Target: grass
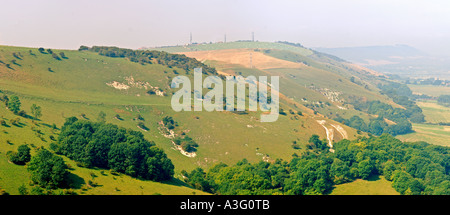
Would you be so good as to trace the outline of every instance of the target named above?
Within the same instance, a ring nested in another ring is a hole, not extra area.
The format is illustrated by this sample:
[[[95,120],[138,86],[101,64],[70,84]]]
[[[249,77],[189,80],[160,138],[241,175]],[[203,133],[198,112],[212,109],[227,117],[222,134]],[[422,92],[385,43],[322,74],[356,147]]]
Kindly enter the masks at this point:
[[[427,85],[415,85],[409,84],[408,86],[412,91],[413,93],[429,95],[430,96],[437,97],[441,95],[450,95],[450,87],[443,86]]]
[[[383,176],[379,177],[377,176],[373,176],[367,180],[359,179],[352,182],[338,185],[337,184],[330,195],[399,195],[399,193],[391,186],[391,182],[387,181]]]
[[[424,102],[417,102],[417,105],[422,109],[425,116],[425,118],[426,122],[433,123],[439,123],[441,122],[446,123],[450,123],[450,107],[447,107],[440,105],[434,101],[428,101]]]
[[[32,103],[42,107],[42,118],[33,123],[31,119],[20,118],[20,126],[10,125],[9,120],[18,116],[13,114],[0,102],[0,116],[7,122],[7,126],[0,126],[0,187],[12,194],[17,194],[17,188],[23,184],[28,185],[29,177],[25,167],[8,163],[5,156],[6,151],[15,150],[21,144],[32,144],[36,147],[48,147],[51,142],[49,135],[57,136],[58,130],[54,131],[50,128],[54,122],[60,129],[67,117],[74,116],[81,118],[82,113],[89,120],[96,121],[100,111],[106,112],[106,121],[123,127],[140,131],[134,119],[138,113],[145,118],[144,124],[150,130],[143,132],[144,136],[163,149],[175,165],[175,181],[168,183],[144,182],[125,176],[116,177],[100,175],[99,170],[80,168],[67,159],[66,160],[74,169],[71,176],[81,183],[77,191],[89,194],[150,194],[154,193],[169,194],[191,194],[195,192],[178,181],[181,170],[191,170],[197,167],[207,168],[219,162],[233,164],[244,158],[256,163],[267,156],[271,159],[281,158],[289,161],[293,153],[300,154],[302,150],[293,149],[291,145],[294,140],[301,146],[306,143],[311,134],[316,133],[325,138],[325,131],[308,115],[293,119],[293,115],[281,116],[276,123],[259,123],[259,113],[238,114],[229,112],[175,112],[171,109],[169,96],[163,97],[146,94],[145,88],[133,87],[128,90],[118,90],[105,84],[114,81],[130,84],[126,79],[132,76],[136,82],[147,82],[152,86],[157,86],[171,94],[167,84],[174,75],[171,68],[159,65],[141,65],[124,59],[103,57],[95,53],[63,50],[68,59],[56,60],[47,54],[42,54],[33,48],[0,46],[0,61],[9,62],[14,59],[12,53],[21,53],[22,57],[16,60],[20,66],[12,65],[13,70],[0,63],[0,93],[10,96],[17,95],[22,103],[21,109],[29,113]],[[171,140],[161,135],[158,129],[158,122],[166,115],[172,116],[180,125],[175,129],[177,133],[185,132],[199,144],[196,158],[190,158],[173,149]],[[89,179],[100,185],[84,190]],[[282,107],[287,111],[294,106],[283,101]],[[91,179],[90,172],[94,172],[98,177]],[[116,114],[120,114],[121,120],[114,119]],[[36,129],[41,130],[42,135],[37,135]],[[178,68],[180,75],[186,72]],[[53,50],[58,53],[62,50]],[[29,54],[30,49],[34,55]],[[12,144],[7,144],[7,139]]]

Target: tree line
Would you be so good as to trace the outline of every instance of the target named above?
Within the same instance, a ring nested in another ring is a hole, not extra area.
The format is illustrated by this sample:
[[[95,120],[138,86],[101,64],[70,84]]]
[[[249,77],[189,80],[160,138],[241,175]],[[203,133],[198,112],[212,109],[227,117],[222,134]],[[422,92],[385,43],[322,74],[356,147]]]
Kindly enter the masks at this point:
[[[193,58],[190,58],[185,55],[181,54],[173,54],[166,52],[162,51],[150,50],[136,50],[114,47],[98,46],[94,46],[90,48],[86,46],[80,46],[79,51],[89,50],[90,51],[96,52],[101,55],[111,57],[128,58],[130,61],[142,64],[151,64],[156,63],[164,65],[170,67],[168,68],[177,67],[183,69],[187,71],[192,71],[196,68],[202,68],[202,72],[205,74],[209,74],[216,75],[218,74],[215,68],[208,66]]]
[[[216,194],[231,195],[239,195],[243,194],[256,195],[281,194],[292,195],[327,194],[331,192],[334,185],[350,182],[358,178],[367,179],[372,176],[383,175],[387,180],[392,181],[392,187],[401,194],[407,194],[418,195],[422,194],[437,195],[450,195],[450,149],[446,147],[431,145],[424,142],[410,143],[404,143],[388,134],[384,134],[378,137],[362,137],[354,141],[342,140],[334,145],[335,153],[328,152],[327,147],[316,147],[297,157],[288,162],[279,159],[272,163],[265,162],[251,163],[244,159],[233,165],[227,165],[223,163],[217,164],[206,171],[199,167],[191,172],[181,171],[187,183],[197,189]],[[325,145],[315,138],[309,144]]]
[[[360,116],[355,115],[347,119],[340,117],[335,118],[335,120],[356,129],[376,135],[380,135],[385,133],[393,135],[399,135],[413,132],[411,123],[421,123],[425,122],[425,117],[421,108],[410,98],[413,98],[411,90],[406,85],[393,82],[387,82],[387,84],[379,84],[378,87],[381,91],[381,93],[386,95],[392,99],[396,103],[404,107],[405,108],[395,108],[391,105],[382,102],[377,100],[375,101],[362,101],[358,99],[354,99],[352,103],[355,109],[376,116],[370,118],[368,124]],[[392,121],[394,123],[388,123],[385,119]]]

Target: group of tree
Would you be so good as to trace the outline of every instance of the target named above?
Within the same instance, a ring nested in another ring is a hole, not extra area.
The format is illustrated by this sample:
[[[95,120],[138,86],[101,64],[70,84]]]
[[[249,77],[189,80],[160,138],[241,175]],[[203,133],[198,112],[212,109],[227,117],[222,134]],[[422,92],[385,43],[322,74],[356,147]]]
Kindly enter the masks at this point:
[[[340,117],[333,119],[355,129],[373,134],[374,135],[389,134],[394,135],[406,134],[412,132],[412,124],[408,120],[402,119],[397,120],[394,124],[388,124],[382,116],[378,116],[377,118],[370,118],[368,124],[360,116],[355,115],[348,119]]]
[[[385,133],[393,135],[398,135],[413,132],[411,123],[421,123],[425,122],[425,117],[421,109],[412,99],[414,98],[411,91],[407,85],[393,82],[386,82],[386,84],[379,84],[378,87],[381,91],[381,93],[386,95],[392,99],[397,104],[403,107],[394,108],[393,106],[377,100],[373,101],[363,101],[359,99],[353,99],[352,103],[355,109],[377,117],[370,117],[368,122],[364,121],[361,117],[355,115],[348,119],[340,117],[335,118],[335,120],[343,123],[349,126],[359,130],[371,133],[375,135],[380,135]],[[392,121],[389,123],[386,121],[388,120]]]
[[[156,63],[164,65],[170,67],[168,68],[177,67],[183,69],[187,71],[193,71],[194,68],[202,68],[202,72],[205,74],[210,74],[217,75],[216,69],[208,66],[193,58],[190,58],[182,54],[173,54],[166,52],[162,51],[150,50],[136,50],[114,47],[98,46],[94,46],[91,48],[84,46],[79,47],[79,51],[87,50],[99,53],[101,55],[112,57],[126,58],[133,62],[144,64],[151,64]]]
[[[52,51],[54,50],[49,49],[45,49],[41,47],[37,49],[39,50],[38,51],[42,54],[48,54],[52,55],[53,58],[57,60],[67,59],[67,58],[64,52],[60,52],[59,55],[56,53]],[[30,49],[30,54],[33,55],[34,55],[31,50]]]
[[[432,145],[423,142],[411,143],[404,143],[388,134],[384,134],[380,136],[362,137],[354,141],[342,140],[334,145],[335,153],[330,152],[325,148],[317,147],[313,150],[309,150],[300,156],[294,157],[290,162],[279,160],[271,163],[267,162],[250,163],[245,159],[231,166],[221,163],[211,167],[208,171],[198,168],[190,172],[182,171],[186,183],[197,189],[216,194],[232,195],[249,194],[257,194],[261,195],[270,194],[302,195],[309,194],[327,194],[331,192],[334,185],[350,182],[358,178],[367,179],[373,176],[382,175],[388,180],[392,182],[392,187],[401,194],[407,194],[418,195],[422,194],[439,195],[450,195],[450,148]],[[323,141],[312,137],[310,142],[314,142],[318,146],[323,145]]]
[[[173,139],[173,141],[175,144],[180,146],[184,151],[189,152],[193,152],[197,150],[196,147],[198,147],[198,145],[193,139],[186,135],[183,137],[177,137]]]
[[[165,116],[164,118],[163,116],[162,122],[165,127],[170,130],[174,129],[177,125],[178,127],[178,123],[174,121],[174,119],[170,116]]]
[[[49,189],[60,188],[66,186],[67,182],[68,168],[62,158],[56,155],[42,147],[37,149],[36,155],[31,156],[31,150],[28,145],[24,144],[18,146],[17,151],[8,151],[6,155],[9,161],[17,165],[23,165],[27,164],[26,167],[30,174],[32,183],[36,185],[41,188]],[[26,192],[24,191],[20,193],[26,194]]]
[[[410,100],[404,100],[404,103],[396,101],[406,109],[400,108],[395,108],[390,105],[377,100],[376,101],[354,102],[355,109],[366,112],[366,113],[374,115],[388,119],[395,122],[410,121],[415,123],[419,123],[424,122],[424,116],[421,109],[417,105],[411,106],[405,105]],[[406,97],[401,97],[404,98]]]
[[[15,114],[23,117],[30,118],[25,111],[20,108],[22,104],[18,96],[14,95],[13,95],[9,97],[8,96],[3,94],[4,95],[0,96],[0,101],[4,102],[6,107]],[[33,119],[39,119],[42,115],[41,107],[35,104],[32,104],[31,108],[31,114],[33,115]]]
[[[174,175],[174,167],[171,161],[163,151],[163,150],[155,146],[153,142],[146,140],[141,132],[122,128],[112,124],[106,124],[103,122],[92,122],[85,120],[79,120],[75,117],[69,117],[66,121],[61,130],[57,143],[50,145],[56,153],[64,155],[75,161],[81,166],[88,167],[96,167],[115,170],[115,171],[139,178],[157,181],[169,180]]]
[[[438,104],[445,106],[450,106],[450,95],[440,95],[437,100]]]
[[[61,157],[56,155],[44,148],[37,149],[36,155],[33,156],[30,161],[27,165],[27,169],[30,173],[32,182],[40,187],[50,189],[59,188],[67,186],[68,168],[64,161]]]
[[[392,99],[396,103],[400,105],[406,109],[401,109],[406,118],[408,118],[411,122],[416,123],[421,123],[425,122],[424,115],[421,109],[413,100],[415,98],[410,89],[406,84],[402,84],[394,82],[388,82],[385,84],[378,84],[377,88],[378,87],[381,91],[381,93],[386,95]],[[399,109],[395,111],[400,111]]]

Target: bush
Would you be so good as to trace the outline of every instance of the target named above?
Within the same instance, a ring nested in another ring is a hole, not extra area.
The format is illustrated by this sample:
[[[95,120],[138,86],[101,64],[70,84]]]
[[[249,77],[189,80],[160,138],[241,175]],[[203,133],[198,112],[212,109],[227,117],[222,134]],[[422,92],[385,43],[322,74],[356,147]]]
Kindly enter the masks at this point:
[[[16,114],[20,111],[20,109],[21,103],[18,97],[14,95],[10,97],[7,103],[7,106],[9,109],[10,110]]]
[[[183,150],[187,152],[193,152],[197,150],[196,147],[198,147],[198,145],[193,139],[188,136],[183,137],[185,138],[178,137],[173,140],[176,145],[180,145]]]
[[[57,60],[61,60],[61,59],[56,53],[52,53],[52,57]]]
[[[24,165],[30,161],[31,157],[30,151],[31,151],[30,147],[29,147],[26,145],[21,145],[17,148],[17,152],[9,151],[6,154],[7,159],[15,164],[20,165]]]
[[[162,121],[165,127],[170,130],[174,129],[176,125],[177,126],[178,125],[174,120],[173,118],[169,116],[165,116]]]

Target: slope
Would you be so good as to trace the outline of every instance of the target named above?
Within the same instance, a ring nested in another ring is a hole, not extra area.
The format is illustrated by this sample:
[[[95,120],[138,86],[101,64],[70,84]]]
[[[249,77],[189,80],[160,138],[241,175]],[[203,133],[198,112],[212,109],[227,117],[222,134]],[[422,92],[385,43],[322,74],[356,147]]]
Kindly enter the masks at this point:
[[[25,168],[8,163],[5,154],[8,150],[16,150],[18,145],[25,144],[33,146],[33,154],[35,148],[42,146],[48,148],[58,134],[60,128],[67,117],[74,116],[83,119],[97,121],[100,112],[105,112],[105,121],[127,128],[142,131],[146,138],[153,141],[166,152],[174,164],[177,178],[181,178],[180,170],[191,170],[199,166],[206,168],[219,162],[231,164],[245,158],[252,162],[274,160],[278,158],[289,160],[294,153],[301,153],[306,147],[307,141],[312,134],[318,134],[322,139],[327,139],[326,130],[315,120],[320,119],[329,120],[318,115],[313,117],[315,112],[282,94],[281,108],[285,111],[284,115],[280,115],[279,120],[273,123],[260,123],[258,112],[248,112],[244,114],[232,112],[174,112],[170,105],[170,95],[175,91],[169,88],[170,79],[181,73],[192,79],[192,72],[181,68],[162,65],[157,63],[149,64],[136,63],[124,58],[106,57],[90,51],[52,50],[61,57],[55,58],[48,50],[41,52],[35,48],[0,46],[0,86],[1,94],[9,97],[16,94],[21,100],[21,109],[27,112],[28,116],[22,117],[13,114],[1,103],[0,114],[7,126],[1,126],[2,132],[0,136],[1,147],[2,177],[0,187],[14,194],[21,184],[29,184]],[[112,187],[130,193],[142,192],[133,184],[145,183],[140,187],[147,187],[142,193],[160,193],[164,194],[179,193],[192,193],[191,189],[180,186],[177,181],[164,184],[152,182],[137,182],[133,179],[123,176],[119,185],[115,182],[117,177],[110,175],[103,177],[99,170],[92,170],[79,167],[69,160],[73,168],[72,173],[84,181],[95,180],[89,178],[90,172],[98,176],[94,179],[103,186],[90,187],[82,193],[123,193],[111,191]],[[176,136],[189,135],[199,146],[194,157],[184,156],[174,145],[171,138],[164,133],[160,122],[166,116],[172,116],[177,125],[173,130]],[[42,107],[42,117],[35,121],[29,115],[32,103]],[[349,138],[354,138],[356,134],[355,130],[330,120],[330,124],[342,126],[347,131]],[[265,73],[265,71],[238,67],[237,72]],[[333,142],[344,138],[336,131]],[[9,120],[19,118],[20,123],[14,126]],[[140,121],[145,125],[145,130],[138,126]],[[300,147],[292,147],[294,141]],[[286,61],[277,61],[282,63],[293,64]],[[270,57],[271,62],[277,60]],[[13,178],[20,180],[11,182]],[[302,116],[296,113],[302,111]],[[319,96],[316,92],[312,94]]]

